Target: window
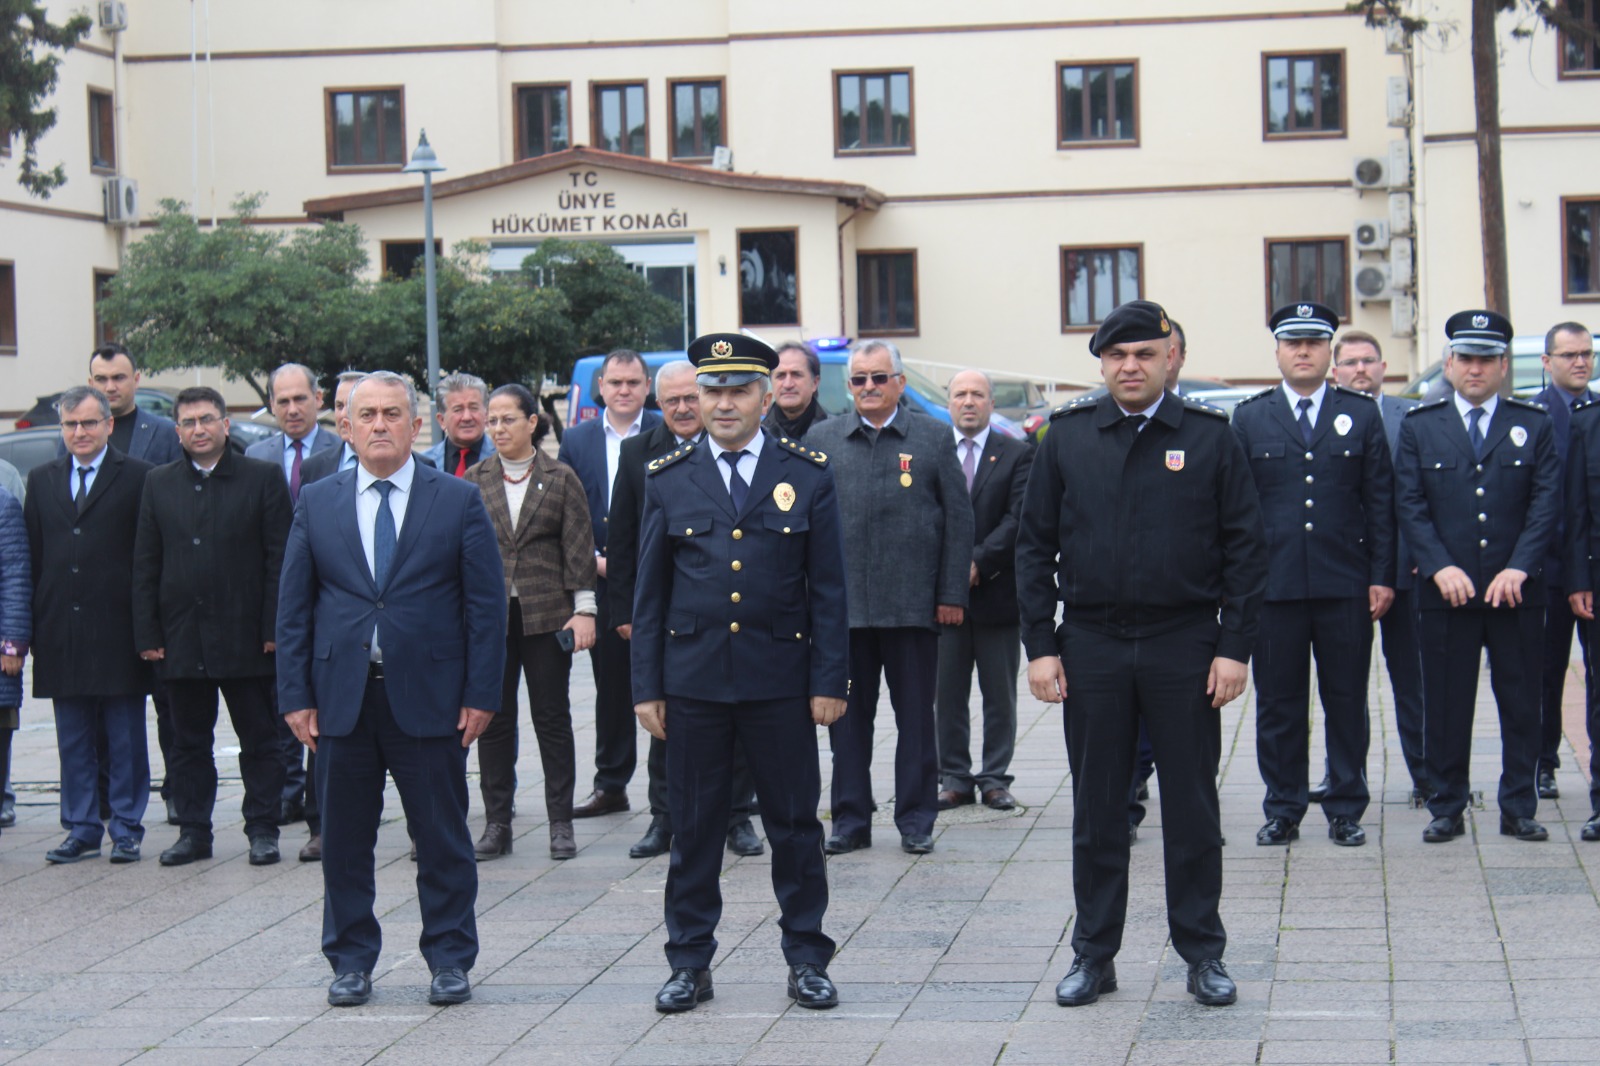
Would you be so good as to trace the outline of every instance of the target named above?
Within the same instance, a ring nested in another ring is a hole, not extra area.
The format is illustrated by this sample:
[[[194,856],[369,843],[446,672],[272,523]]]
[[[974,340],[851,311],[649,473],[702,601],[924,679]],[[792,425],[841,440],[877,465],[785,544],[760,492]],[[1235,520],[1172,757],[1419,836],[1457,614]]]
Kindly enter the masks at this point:
[[[0,261],[0,355],[17,355],[17,326],[14,264],[7,261]]]
[[[916,280],[916,251],[863,251],[857,255],[858,278],[858,328],[861,335],[914,334],[918,333],[918,314]]]
[[[1564,260],[1563,289],[1564,301],[1600,300],[1600,198],[1563,199],[1563,256]]]
[[[914,150],[912,119],[911,71],[868,71],[835,74],[836,132],[836,153],[909,152]]]
[[[649,156],[646,87],[644,83],[598,84],[593,86],[592,116],[594,145],[604,150],[641,157]]]
[[[116,167],[116,154],[114,116],[114,101],[111,93],[91,88],[89,92],[89,132],[91,169],[103,171],[114,171]]]
[[[386,240],[381,242],[381,255],[384,276],[399,279],[406,279],[415,271],[420,271],[424,268],[425,254],[425,242],[421,240],[410,241],[398,240]],[[435,237],[434,246],[436,261],[443,256],[443,245],[441,239]]]
[[[1337,312],[1341,320],[1349,320],[1348,246],[1345,238],[1313,238],[1267,241],[1267,314],[1280,307],[1300,301],[1320,302]]]
[[[1600,0],[1565,0],[1566,14],[1590,29],[1591,36],[1574,33],[1560,33],[1558,42],[1560,72],[1562,76],[1600,76]]]
[[[1128,301],[1141,298],[1142,278],[1142,245],[1116,247],[1062,247],[1062,331],[1089,330],[1099,325],[1114,308]]]
[[[515,88],[516,119],[515,150],[517,159],[529,158],[566,150],[571,147],[569,116],[570,87],[566,85],[520,85]]]
[[[93,273],[94,343],[98,346],[114,343],[118,340],[116,333],[102,320],[100,308],[102,301],[107,297],[109,284],[116,276],[116,272],[96,269]]]
[[[739,325],[748,327],[798,325],[798,229],[738,230],[741,315]]]
[[[1344,136],[1343,52],[1330,53],[1263,55],[1263,74],[1264,135],[1269,138],[1283,137]]]
[[[398,169],[405,163],[405,147],[403,89],[395,87],[327,90],[327,156],[329,169],[372,170]]]
[[[1061,148],[1137,144],[1136,61],[1122,61],[1098,64],[1059,64],[1058,139]]]
[[[725,119],[723,104],[724,82],[719,79],[700,81],[680,81],[669,83],[672,117],[671,159],[679,160],[710,159],[716,146],[726,144]]]

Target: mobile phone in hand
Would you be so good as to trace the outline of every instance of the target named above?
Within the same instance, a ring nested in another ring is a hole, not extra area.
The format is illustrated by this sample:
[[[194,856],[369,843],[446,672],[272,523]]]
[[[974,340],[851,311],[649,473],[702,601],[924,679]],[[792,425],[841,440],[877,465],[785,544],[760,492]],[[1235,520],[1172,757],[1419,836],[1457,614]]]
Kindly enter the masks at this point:
[[[574,653],[575,649],[575,634],[573,630],[569,629],[561,629],[556,632],[556,637],[559,647],[564,651],[570,654]]]

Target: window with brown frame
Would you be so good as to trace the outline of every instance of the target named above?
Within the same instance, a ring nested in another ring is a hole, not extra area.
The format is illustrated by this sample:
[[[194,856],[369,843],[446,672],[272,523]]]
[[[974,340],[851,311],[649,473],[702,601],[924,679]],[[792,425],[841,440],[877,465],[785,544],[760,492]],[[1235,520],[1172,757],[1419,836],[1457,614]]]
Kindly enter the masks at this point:
[[[798,262],[798,229],[738,230],[740,290],[740,323],[741,327],[799,325]]]
[[[1558,49],[1560,73],[1562,77],[1583,77],[1600,75],[1600,0],[1565,0],[1566,14],[1588,29],[1588,33],[1564,32],[1558,35]]]
[[[386,240],[381,242],[381,258],[384,278],[404,279],[423,269],[425,260],[425,241]],[[443,255],[443,241],[435,237],[434,246],[436,261]]]
[[[1136,145],[1138,141],[1137,122],[1137,61],[1087,64],[1058,63],[1058,139],[1061,149],[1105,145]]]
[[[571,147],[570,118],[570,86],[565,84],[521,85],[515,87],[516,135],[516,158],[520,160],[566,150]]]
[[[327,89],[327,162],[330,170],[387,170],[400,168],[405,163],[404,90],[400,87]]]
[[[1063,246],[1061,250],[1062,332],[1094,329],[1119,305],[1142,297],[1142,245],[1125,246],[1078,247]]]
[[[911,70],[836,72],[834,79],[836,153],[914,152],[912,88]]]
[[[1263,54],[1263,110],[1264,136],[1268,138],[1343,136],[1345,128],[1344,52]]]
[[[115,332],[103,321],[100,308],[108,293],[108,285],[116,276],[116,272],[97,269],[93,271],[94,338],[97,346],[115,343],[118,339]]]
[[[9,261],[0,261],[0,355],[16,355],[18,342],[14,264]]]
[[[858,327],[861,336],[890,334],[915,335],[918,331],[916,250],[859,252],[857,257]]]
[[[723,79],[693,81],[675,81],[668,83],[672,115],[670,155],[673,160],[711,159],[717,146],[726,144]]]
[[[592,88],[592,125],[594,146],[605,150],[640,157],[649,157],[646,83],[595,84]]]
[[[1348,321],[1350,315],[1348,243],[1346,237],[1271,240],[1266,241],[1267,275],[1267,314],[1280,307],[1297,302],[1319,302],[1336,311],[1342,321]]]
[[[1563,198],[1563,229],[1562,240],[1564,264],[1563,279],[1563,297],[1565,301],[1600,300],[1600,198]]]
[[[91,88],[89,92],[89,135],[91,168],[98,171],[114,171],[116,167],[116,153],[114,119],[114,100],[111,93]]]

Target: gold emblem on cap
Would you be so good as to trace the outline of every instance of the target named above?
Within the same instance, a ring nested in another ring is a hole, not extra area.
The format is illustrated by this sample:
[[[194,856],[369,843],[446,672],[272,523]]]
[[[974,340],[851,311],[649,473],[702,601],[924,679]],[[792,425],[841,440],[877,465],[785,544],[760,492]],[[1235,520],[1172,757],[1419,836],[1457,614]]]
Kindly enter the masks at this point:
[[[796,494],[794,488],[787,481],[779,484],[774,488],[772,495],[775,502],[781,511],[786,512],[790,511],[796,501]]]
[[[732,354],[732,346],[727,340],[718,340],[711,345],[711,354],[715,357],[721,358],[726,357]]]
[[[1166,317],[1163,312],[1160,317],[1160,329],[1165,332],[1170,332],[1170,326]]]

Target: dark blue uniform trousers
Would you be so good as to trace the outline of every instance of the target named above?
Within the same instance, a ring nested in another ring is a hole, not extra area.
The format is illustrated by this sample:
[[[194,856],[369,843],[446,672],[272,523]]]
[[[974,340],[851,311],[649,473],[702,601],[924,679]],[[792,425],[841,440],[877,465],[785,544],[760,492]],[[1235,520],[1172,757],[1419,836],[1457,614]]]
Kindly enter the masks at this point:
[[[1562,732],[1562,708],[1565,684],[1570,666],[1571,642],[1576,628],[1588,677],[1589,648],[1587,626],[1577,627],[1578,620],[1571,610],[1565,590],[1555,585],[1547,585],[1542,669],[1541,674],[1541,730],[1538,769],[1554,772],[1560,766],[1559,749]]]
[[[816,732],[807,697],[727,704],[669,696],[666,701],[667,776],[674,831],[665,896],[666,954],[670,967],[708,969],[718,947],[714,934],[722,909],[720,875],[729,816],[735,744],[742,748],[749,764],[772,857],[771,878],[781,913],[782,949],[787,963],[825,966],[834,954],[835,943],[820,930],[828,899],[822,828],[817,812],[821,789]]]
[[[1392,605],[1379,621],[1382,651],[1391,685],[1397,729],[1404,759],[1414,786],[1428,792],[1424,737],[1425,722],[1417,598],[1414,590],[1396,590]]]
[[[478,884],[472,841],[467,824],[466,753],[459,734],[421,738],[405,734],[395,722],[383,680],[368,680],[357,725],[348,736],[319,738],[315,769],[317,790],[323,801],[322,828],[325,893],[323,950],[336,974],[373,971],[381,950],[381,929],[372,909],[376,898],[374,852],[382,809],[386,771],[393,776],[417,849],[417,886],[422,925],[419,950],[432,970],[449,967],[471,970],[478,951],[474,909]]]
[[[833,771],[830,803],[835,834],[857,834],[869,829],[873,802],[870,770],[875,718],[882,677],[886,677],[898,734],[895,759],[895,824],[902,835],[930,835],[937,815],[938,769],[934,708],[939,635],[931,629],[903,628],[851,628],[849,643],[849,670],[851,682],[847,713],[830,727]]]

